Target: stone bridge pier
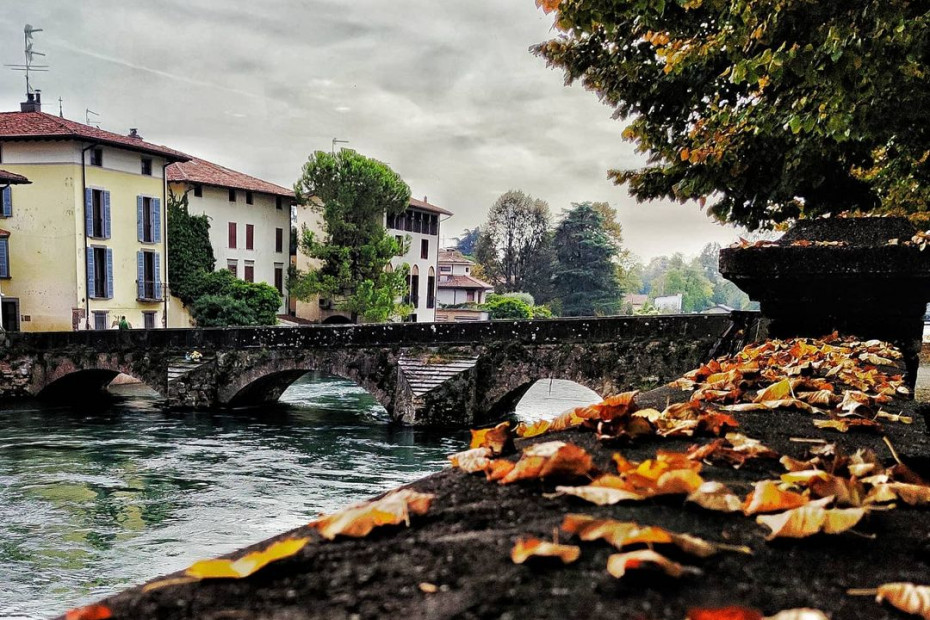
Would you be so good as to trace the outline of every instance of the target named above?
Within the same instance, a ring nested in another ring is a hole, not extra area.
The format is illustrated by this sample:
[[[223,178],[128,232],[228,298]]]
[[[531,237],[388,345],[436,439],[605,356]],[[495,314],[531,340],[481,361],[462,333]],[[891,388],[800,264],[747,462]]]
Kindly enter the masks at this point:
[[[471,323],[410,324],[129,331],[0,334],[0,397],[65,397],[73,403],[102,389],[120,372],[137,378],[161,393],[170,408],[208,409],[246,407],[272,403],[298,378],[311,371],[347,378],[367,390],[399,423],[422,426],[465,426],[491,421],[509,412],[532,384],[541,379],[567,379],[588,387],[603,396],[634,388],[647,389],[674,378],[705,360],[759,338],[760,320],[756,313],[737,312],[727,315],[589,318]],[[196,350],[204,357],[196,362],[185,361],[185,354]]]

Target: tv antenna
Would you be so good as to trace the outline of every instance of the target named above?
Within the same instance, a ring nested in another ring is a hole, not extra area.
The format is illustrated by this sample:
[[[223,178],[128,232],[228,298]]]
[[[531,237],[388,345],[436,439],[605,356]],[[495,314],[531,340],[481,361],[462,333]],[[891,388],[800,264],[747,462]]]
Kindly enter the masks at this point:
[[[95,115],[93,116],[99,117],[99,114],[93,111],[86,107],[85,112],[85,125],[91,125],[90,115]],[[99,118],[93,120],[97,125],[98,130],[99,128]]]
[[[29,24],[26,24],[24,30],[24,50],[25,64],[19,65],[4,65],[15,71],[23,71],[25,74],[27,96],[36,93],[31,84],[30,75],[33,72],[47,72],[49,68],[48,65],[42,65],[32,64],[36,56],[42,57],[46,54],[34,50],[33,34],[37,32],[43,32],[42,28],[35,28]]]

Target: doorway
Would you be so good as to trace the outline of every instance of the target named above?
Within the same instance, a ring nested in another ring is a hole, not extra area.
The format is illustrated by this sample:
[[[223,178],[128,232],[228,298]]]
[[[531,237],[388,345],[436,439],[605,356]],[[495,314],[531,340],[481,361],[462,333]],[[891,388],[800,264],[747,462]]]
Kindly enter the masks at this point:
[[[14,299],[5,298],[0,301],[0,318],[2,318],[2,326],[5,331],[16,332],[20,331],[19,299]]]

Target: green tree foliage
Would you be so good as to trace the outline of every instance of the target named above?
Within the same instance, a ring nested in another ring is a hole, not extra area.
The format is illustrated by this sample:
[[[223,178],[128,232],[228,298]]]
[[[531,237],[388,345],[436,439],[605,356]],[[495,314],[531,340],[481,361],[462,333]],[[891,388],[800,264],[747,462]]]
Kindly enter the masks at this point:
[[[480,233],[480,227],[465,230],[460,237],[456,238],[457,243],[456,247],[464,256],[469,257],[474,255]]]
[[[490,320],[515,319],[529,319],[533,317],[533,311],[530,305],[518,298],[501,296],[487,302],[484,307],[489,313]]]
[[[336,154],[317,151],[308,160],[295,186],[298,201],[322,215],[324,232],[321,238],[304,229],[300,241],[301,251],[322,262],[319,270],[306,272],[295,271],[290,279],[291,289],[297,298],[306,300],[315,295],[334,300],[337,306],[366,321],[384,321],[392,316],[405,314],[410,308],[396,302],[406,291],[407,270],[386,271],[390,258],[402,252],[395,239],[383,227],[383,214],[398,215],[410,205],[410,187],[384,163],[363,156],[347,148]]]
[[[499,292],[528,291],[539,299],[545,298],[547,291],[541,290],[548,282],[548,277],[551,273],[550,226],[549,208],[546,202],[518,191],[511,190],[501,195],[490,209],[487,225],[483,226],[476,246],[475,257],[489,281],[497,285]]]
[[[573,204],[555,231],[554,244],[556,248],[557,264],[553,277],[556,294],[561,301],[562,316],[589,316],[619,313],[621,293],[614,260],[618,251],[616,241],[607,230],[601,212],[590,203]]]
[[[580,81],[629,123],[623,135],[649,156],[644,169],[610,172],[640,200],[661,198],[710,200],[709,212],[717,218],[757,229],[795,218],[851,210],[918,213],[926,216],[930,187],[928,148],[930,137],[930,91],[927,87],[927,68],[930,63],[930,21],[925,3],[900,0],[822,0],[773,2],[758,0],[541,0],[547,11],[555,10],[559,36],[534,48],[537,54],[564,71],[567,83]]]
[[[266,325],[277,324],[277,313],[282,298],[275,288],[265,283],[252,283],[239,280],[227,270],[214,271],[215,260],[209,238],[209,220],[205,215],[191,216],[188,207],[187,192],[180,196],[170,192],[168,204],[168,228],[169,280],[172,293],[180,299],[189,310],[200,327]]]

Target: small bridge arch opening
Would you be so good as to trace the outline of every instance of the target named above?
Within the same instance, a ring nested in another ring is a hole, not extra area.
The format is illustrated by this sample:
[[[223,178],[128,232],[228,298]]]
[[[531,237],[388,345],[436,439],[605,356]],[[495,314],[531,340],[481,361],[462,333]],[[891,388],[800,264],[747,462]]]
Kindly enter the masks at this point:
[[[563,379],[546,378],[526,382],[509,392],[499,400],[492,411],[492,416],[502,417],[513,414],[525,420],[548,419],[566,410],[603,401],[603,396],[588,387],[574,381]]]
[[[59,376],[51,376],[43,385],[39,385],[34,395],[39,399],[56,402],[79,404],[83,401],[101,398],[107,394],[107,388],[119,375],[128,376],[159,393],[157,388],[146,382],[144,378],[119,370],[108,368],[82,368],[63,373]]]

